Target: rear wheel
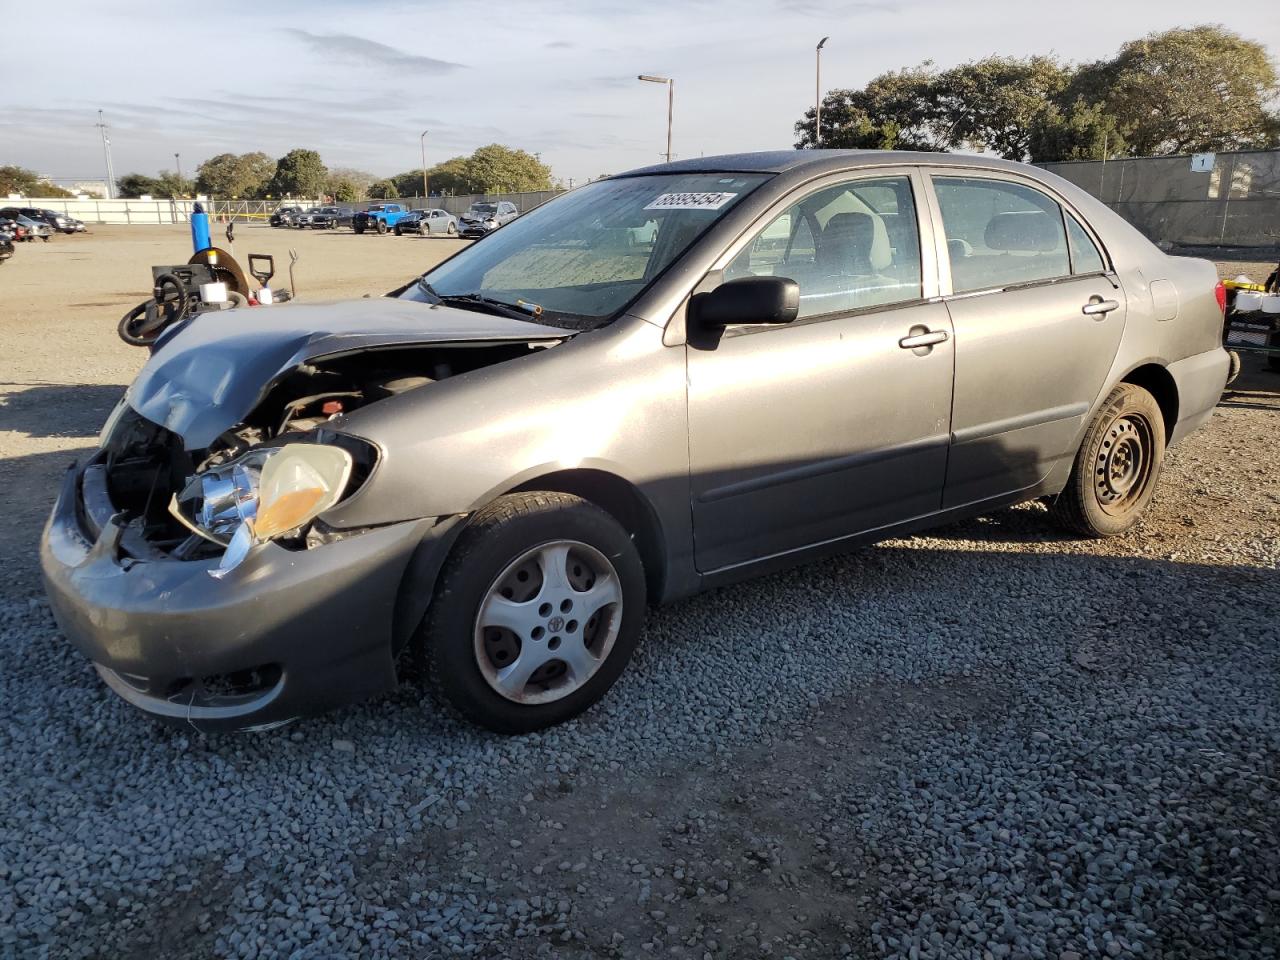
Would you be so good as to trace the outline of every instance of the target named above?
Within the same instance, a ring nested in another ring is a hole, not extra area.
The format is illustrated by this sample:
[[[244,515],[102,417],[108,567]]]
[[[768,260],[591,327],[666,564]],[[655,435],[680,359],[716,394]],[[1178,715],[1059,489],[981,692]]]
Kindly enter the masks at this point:
[[[452,236],[456,235],[458,231],[456,224],[450,223],[448,227],[448,235]]]
[[[645,571],[630,537],[609,513],[580,498],[558,493],[532,492],[504,496],[477,513],[458,541],[440,577],[423,631],[428,673],[435,690],[466,719],[500,733],[527,733],[568,720],[597,702],[618,678],[635,649],[645,611]]]
[[[1241,373],[1242,365],[1241,357],[1238,352],[1233,350],[1228,351],[1229,361],[1229,366],[1226,384],[1229,385],[1235,381]]]
[[[1072,532],[1091,537],[1105,537],[1123,534],[1137,524],[1150,501],[1162,466],[1165,447],[1164,421],[1159,406],[1149,392],[1135,384],[1121,383],[1111,393],[1091,423],[1076,457],[1067,485],[1052,503],[1051,512],[1058,522]]]
[[[1270,370],[1276,371],[1280,371],[1280,353],[1267,354],[1267,365]],[[1280,333],[1272,333],[1268,339],[1268,346],[1275,349],[1280,349]]]

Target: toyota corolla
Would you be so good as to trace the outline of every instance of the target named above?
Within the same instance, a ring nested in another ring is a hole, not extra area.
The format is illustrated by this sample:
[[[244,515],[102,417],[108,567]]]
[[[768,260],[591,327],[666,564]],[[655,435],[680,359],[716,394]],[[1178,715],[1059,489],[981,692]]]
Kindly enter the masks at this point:
[[[1065,527],[1083,536],[1121,535],[1141,519],[1157,483],[1165,451],[1212,415],[1229,366],[1221,344],[1222,292],[1210,263],[1167,256],[1091,196],[1033,167],[969,156],[811,150],[708,158],[654,167],[593,183],[535,209],[380,299],[223,312],[170,328],[104,428],[98,450],[68,471],[42,540],[42,566],[57,621],[115,692],[147,713],[206,729],[260,729],[393,689],[402,653],[420,649],[441,703],[498,732],[530,731],[577,715],[607,693],[635,650],[647,606],[830,552],[1040,497]]]

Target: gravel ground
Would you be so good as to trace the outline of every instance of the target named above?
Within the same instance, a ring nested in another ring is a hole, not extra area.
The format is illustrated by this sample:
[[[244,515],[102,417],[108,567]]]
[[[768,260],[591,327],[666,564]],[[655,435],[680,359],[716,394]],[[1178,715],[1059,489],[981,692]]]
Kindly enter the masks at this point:
[[[415,677],[396,695],[264,736],[207,738],[154,725],[116,699],[57,633],[32,573],[37,511],[28,507],[2,536],[14,553],[0,598],[0,810],[0,957],[701,957],[1166,958],[1275,957],[1280,951],[1280,378],[1252,362],[1209,426],[1172,451],[1149,519],[1132,535],[1098,544],[1059,537],[1035,504],[691,599],[653,613],[634,664],[599,709],[555,731],[518,739],[499,739],[440,717]],[[27,485],[7,496],[45,503],[55,458],[87,443],[101,414],[84,403],[37,404],[16,390],[0,411],[0,452]],[[112,366],[85,383],[114,383]]]

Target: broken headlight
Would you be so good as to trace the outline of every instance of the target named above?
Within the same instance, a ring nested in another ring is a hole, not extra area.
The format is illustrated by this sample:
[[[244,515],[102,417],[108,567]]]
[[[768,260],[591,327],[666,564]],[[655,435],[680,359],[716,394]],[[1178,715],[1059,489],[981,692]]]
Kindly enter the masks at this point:
[[[351,455],[340,447],[320,444],[294,443],[277,447],[256,449],[228,463],[194,476],[171,504],[171,513],[196,534],[227,547],[218,568],[210,573],[220,579],[241,563],[254,545],[281,537],[301,528],[341,500],[354,467]],[[191,520],[187,515],[183,504],[190,504]]]

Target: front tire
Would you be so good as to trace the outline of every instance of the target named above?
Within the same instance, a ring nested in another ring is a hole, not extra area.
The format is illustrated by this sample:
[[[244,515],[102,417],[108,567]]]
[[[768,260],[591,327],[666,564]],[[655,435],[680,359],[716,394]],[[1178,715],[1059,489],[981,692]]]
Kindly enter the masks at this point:
[[[1073,533],[1096,538],[1116,536],[1128,531],[1138,523],[1151,499],[1162,467],[1165,448],[1165,425],[1159,405],[1148,391],[1134,384],[1120,383],[1111,393],[1088,427],[1065,488],[1052,503],[1051,512],[1057,522]]]
[[[380,236],[386,233],[388,229],[386,222],[382,220],[377,220],[375,227],[376,231]]]
[[[582,713],[601,698],[618,678],[635,649],[645,613],[645,572],[630,535],[609,513],[581,498],[554,492],[530,492],[503,496],[478,512],[460,537],[440,575],[423,634],[428,676],[437,693],[466,719],[499,733],[522,734],[560,723]]]

